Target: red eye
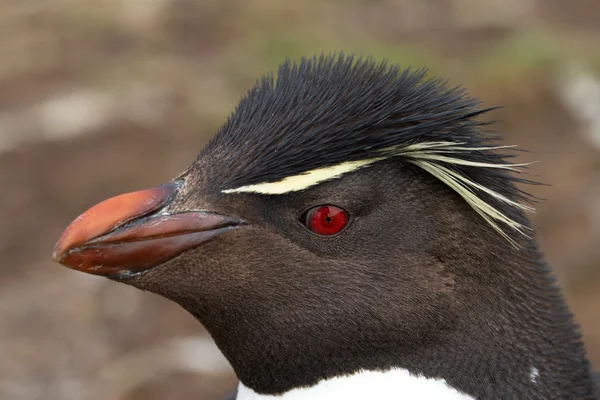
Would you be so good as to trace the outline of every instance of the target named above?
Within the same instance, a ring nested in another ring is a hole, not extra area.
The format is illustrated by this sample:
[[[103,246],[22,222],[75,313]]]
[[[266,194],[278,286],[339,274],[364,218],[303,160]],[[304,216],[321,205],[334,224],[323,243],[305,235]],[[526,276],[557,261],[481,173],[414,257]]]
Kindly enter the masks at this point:
[[[327,236],[335,235],[344,229],[347,225],[349,221],[349,217],[348,212],[336,206],[326,205],[314,207],[306,213],[305,222],[306,227],[313,232],[320,235]]]

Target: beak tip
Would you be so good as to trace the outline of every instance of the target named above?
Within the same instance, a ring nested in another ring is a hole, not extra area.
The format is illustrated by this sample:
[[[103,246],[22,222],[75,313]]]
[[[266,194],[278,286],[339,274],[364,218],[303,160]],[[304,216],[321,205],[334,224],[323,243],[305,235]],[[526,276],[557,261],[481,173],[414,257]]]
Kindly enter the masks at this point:
[[[73,246],[74,243],[69,243],[70,241],[66,238],[66,234],[70,227],[68,227],[56,243],[53,249],[52,256],[52,260],[63,265],[62,261],[64,261],[65,257]]]
[[[54,251],[53,249],[52,257],[53,261],[58,262],[56,263],[61,263],[61,262],[63,258],[63,253],[58,251],[59,250],[55,247]]]

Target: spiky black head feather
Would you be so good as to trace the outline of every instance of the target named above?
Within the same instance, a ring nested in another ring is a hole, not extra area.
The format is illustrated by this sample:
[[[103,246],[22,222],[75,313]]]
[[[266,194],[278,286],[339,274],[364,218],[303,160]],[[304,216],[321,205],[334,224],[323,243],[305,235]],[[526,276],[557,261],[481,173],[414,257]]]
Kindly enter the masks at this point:
[[[492,109],[479,107],[479,102],[459,87],[451,87],[439,78],[427,79],[425,70],[404,69],[368,59],[355,59],[351,56],[337,55],[322,56],[301,60],[298,64],[288,61],[281,65],[276,79],[271,75],[264,76],[244,97],[228,120],[199,156],[199,160],[210,158],[210,163],[203,163],[203,167],[218,166],[218,171],[204,171],[205,184],[218,192],[246,186],[277,181],[313,170],[352,161],[386,158],[404,158],[402,152],[392,153],[389,149],[400,149],[424,143],[447,143],[460,147],[460,152],[442,148],[435,154],[442,155],[450,153],[456,162],[436,161],[436,165],[441,165],[474,183],[514,201],[530,200],[527,194],[516,189],[514,182],[525,182],[501,167],[513,165],[506,161],[514,155],[496,145],[497,136],[483,131],[482,127],[490,123],[478,117]],[[528,225],[520,210],[485,191],[471,185],[467,189],[477,192],[479,198],[525,229]]]

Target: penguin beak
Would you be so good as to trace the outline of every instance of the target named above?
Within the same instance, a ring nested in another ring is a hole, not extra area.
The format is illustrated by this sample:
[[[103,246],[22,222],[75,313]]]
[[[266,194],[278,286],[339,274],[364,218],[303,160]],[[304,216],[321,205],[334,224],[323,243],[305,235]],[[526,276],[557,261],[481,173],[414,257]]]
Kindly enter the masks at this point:
[[[123,277],[155,267],[204,242],[241,224],[241,221],[225,215],[203,211],[194,211],[171,213],[165,210],[177,193],[180,182],[171,182],[156,188],[129,193],[108,199],[94,206],[75,219],[64,231],[55,247],[53,255],[54,260],[70,268],[92,274],[113,277]]]

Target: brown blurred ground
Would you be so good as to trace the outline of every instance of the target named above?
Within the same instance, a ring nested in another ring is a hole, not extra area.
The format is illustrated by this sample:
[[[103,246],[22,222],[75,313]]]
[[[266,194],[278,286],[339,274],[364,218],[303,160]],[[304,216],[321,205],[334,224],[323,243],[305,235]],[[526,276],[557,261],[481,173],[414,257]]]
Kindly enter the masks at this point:
[[[109,196],[162,183],[184,169],[258,75],[271,70],[285,58],[337,50],[388,58],[403,65],[425,66],[456,83],[463,83],[487,105],[507,105],[495,115],[509,142],[531,150],[523,159],[541,161],[531,169],[538,179],[553,186],[532,188],[533,193],[544,198],[533,218],[543,248],[582,327],[591,359],[600,367],[600,173],[600,125],[600,83],[600,3],[592,0],[514,0],[501,2],[477,0],[395,1],[375,0],[282,2],[275,0],[157,0],[150,2],[142,0],[0,0],[0,321],[0,399],[114,399],[217,399],[234,385],[234,378],[221,367],[215,374],[176,364],[186,357],[170,360],[179,339],[205,335],[200,325],[178,307],[158,297],[59,267],[50,262],[51,247],[66,224],[87,207]]]

